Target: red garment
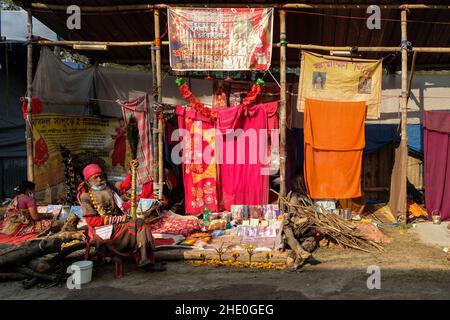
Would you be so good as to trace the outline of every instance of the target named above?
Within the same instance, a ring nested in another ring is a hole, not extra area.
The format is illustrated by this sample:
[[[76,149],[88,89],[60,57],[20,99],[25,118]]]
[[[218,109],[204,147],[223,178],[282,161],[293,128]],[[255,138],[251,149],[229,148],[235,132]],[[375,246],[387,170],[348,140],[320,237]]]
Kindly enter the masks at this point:
[[[148,181],[150,182],[145,183],[142,187],[142,189],[140,195],[139,194],[137,198],[138,202],[141,198],[145,199],[154,198],[153,187],[153,180]],[[120,190],[121,194],[123,194],[127,192],[131,187],[131,173],[129,172],[126,178],[121,182],[120,186]]]
[[[223,145],[220,157],[220,183],[224,208],[230,210],[232,204],[245,205],[260,205],[268,203],[269,181],[269,170],[270,164],[268,140],[269,134],[268,129],[278,128],[277,102],[256,105],[246,108],[241,105],[224,109],[218,110],[218,128],[223,136]],[[243,130],[240,135],[238,130]]]
[[[424,114],[424,145],[425,193],[425,204],[431,220],[431,214],[440,214],[442,219],[446,221],[450,220],[450,113],[443,111],[426,111]]]
[[[116,133],[113,153],[112,154],[112,165],[113,167],[119,165],[120,165],[125,168],[126,146],[126,132],[125,128],[116,128]]]
[[[198,214],[203,212],[206,204],[211,211],[219,211],[218,198],[218,185],[215,149],[215,141],[216,135],[215,124],[210,118],[203,115],[191,108],[185,108],[181,106],[176,106],[176,113],[178,116],[179,129],[185,133],[179,138],[182,142],[182,162],[185,192],[185,210],[188,215]],[[210,159],[205,159],[205,157],[210,157]]]

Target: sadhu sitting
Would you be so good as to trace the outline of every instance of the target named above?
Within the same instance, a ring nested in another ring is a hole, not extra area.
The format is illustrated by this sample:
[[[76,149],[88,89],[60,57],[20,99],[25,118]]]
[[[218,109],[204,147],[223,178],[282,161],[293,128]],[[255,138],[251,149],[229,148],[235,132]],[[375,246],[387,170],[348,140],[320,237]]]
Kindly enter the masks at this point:
[[[102,170],[97,164],[90,164],[84,168],[83,173],[85,181],[80,184],[78,188],[78,200],[82,208],[83,214],[87,224],[93,229],[99,231],[99,227],[104,227],[103,229],[110,229],[112,234],[108,237],[114,250],[122,254],[129,254],[133,256],[139,267],[156,271],[160,271],[165,270],[163,266],[155,263],[153,238],[150,229],[150,225],[145,224],[143,219],[130,220],[130,216],[124,213],[122,202],[115,187],[109,184],[106,180]]]
[[[3,220],[0,220],[0,233],[6,235],[13,237],[26,237],[28,240],[51,228],[54,223],[54,217],[52,213],[48,213],[42,214],[38,213],[34,196],[35,184],[29,181],[25,181],[15,188],[15,190],[18,194],[12,201],[8,207],[4,216]]]

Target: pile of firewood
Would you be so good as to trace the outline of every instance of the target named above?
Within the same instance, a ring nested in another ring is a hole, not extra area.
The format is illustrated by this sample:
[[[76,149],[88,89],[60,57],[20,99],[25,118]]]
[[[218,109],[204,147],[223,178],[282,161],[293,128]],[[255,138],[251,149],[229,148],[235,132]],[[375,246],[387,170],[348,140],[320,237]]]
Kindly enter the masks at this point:
[[[375,250],[383,250],[382,246],[369,239],[363,234],[359,230],[355,225],[339,216],[339,215],[328,213],[322,208],[322,213],[318,213],[314,208],[311,199],[305,196],[291,192],[286,198],[280,197],[281,204],[285,209],[285,213],[283,217],[283,238],[284,242],[292,251],[291,255],[288,262],[289,267],[296,269],[303,265],[307,259],[311,257],[312,253],[318,246],[320,240],[327,239],[345,248],[350,248],[360,250],[366,252],[371,252]]]
[[[85,231],[75,229],[79,220],[75,215],[71,215],[62,228],[55,233],[45,234],[19,245],[13,246],[0,251],[0,282],[5,281],[22,280],[23,287],[27,289],[32,287],[41,282],[57,284],[62,284],[69,275],[66,272],[67,264],[66,257],[75,252],[86,248],[86,244],[85,240],[86,236]],[[65,246],[68,243],[72,245]]]

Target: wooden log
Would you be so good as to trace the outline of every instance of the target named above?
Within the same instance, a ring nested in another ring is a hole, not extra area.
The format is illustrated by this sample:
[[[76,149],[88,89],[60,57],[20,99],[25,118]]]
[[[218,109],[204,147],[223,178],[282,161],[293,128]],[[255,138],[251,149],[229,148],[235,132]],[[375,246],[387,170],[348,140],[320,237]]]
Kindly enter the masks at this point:
[[[166,250],[156,251],[155,256],[157,260],[173,261],[188,260],[199,260],[204,259],[199,255],[203,254],[205,259],[208,260],[219,259],[218,253],[214,250],[186,249],[168,249]],[[237,252],[241,255],[237,259],[237,261],[245,262],[249,261],[248,253],[244,250],[232,250],[230,251],[226,251],[222,256],[222,260],[235,260],[232,256],[232,252]],[[272,255],[269,260],[274,263],[285,263],[288,256],[289,251],[285,251],[283,252],[274,250],[276,251],[269,251]],[[252,262],[267,262],[267,251],[255,251],[252,257]]]
[[[57,281],[61,278],[57,275],[47,274],[36,272],[26,267],[23,266],[16,268],[16,272],[17,271],[25,275],[37,278],[43,279],[49,281]]]
[[[32,260],[28,263],[28,267],[33,270],[40,273],[47,273],[53,271],[56,266],[63,261],[66,257],[74,252],[85,249],[87,244],[85,242],[81,242],[65,248],[57,254],[53,256],[49,257],[41,257]]]
[[[9,248],[0,252],[0,268],[8,265],[22,263],[29,260],[51,253],[59,252],[62,243],[77,239],[80,240],[84,240],[84,234],[80,232],[61,232],[56,235],[45,239],[35,239],[13,248]]]
[[[41,279],[37,277],[33,277],[33,278],[25,280],[24,280],[22,284],[24,289],[29,289],[33,287],[41,281],[43,279]]]
[[[295,237],[291,227],[287,226],[283,228],[287,243],[292,250],[296,253],[298,257],[304,261],[310,257],[311,257],[311,253],[308,252],[303,249],[300,244]]]
[[[0,282],[12,281],[23,280],[27,278],[28,278],[28,276],[21,273],[13,272],[9,273],[0,273]]]

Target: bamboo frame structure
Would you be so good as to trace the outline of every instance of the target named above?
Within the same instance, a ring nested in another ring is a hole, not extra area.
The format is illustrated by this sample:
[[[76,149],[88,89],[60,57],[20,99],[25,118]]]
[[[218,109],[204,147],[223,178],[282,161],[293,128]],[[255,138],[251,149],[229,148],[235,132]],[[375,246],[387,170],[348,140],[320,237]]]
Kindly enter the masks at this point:
[[[34,167],[33,165],[34,161],[33,144],[32,121],[32,92],[33,70],[32,71],[33,63],[33,53],[32,36],[33,29],[32,16],[31,9],[27,9],[27,31],[28,35],[27,54],[27,94],[26,92],[28,103],[27,102],[26,129],[26,139],[27,161],[27,179],[30,181],[34,181]]]
[[[345,4],[309,4],[299,3],[277,4],[247,4],[243,3],[201,4],[178,3],[172,5],[186,7],[272,7],[280,10],[280,42],[272,45],[280,48],[280,186],[280,193],[283,197],[286,191],[285,178],[286,143],[286,48],[304,50],[370,52],[401,52],[402,60],[402,128],[402,146],[407,149],[407,114],[408,92],[407,74],[408,70],[407,63],[407,54],[409,50],[415,53],[450,53],[450,48],[442,47],[414,47],[409,49],[404,46],[400,47],[371,47],[327,46],[308,44],[288,44],[285,40],[286,30],[285,13],[284,9],[365,9],[371,5]],[[68,46],[81,45],[104,45],[114,47],[153,46],[157,50],[152,50],[152,73],[154,81],[154,100],[161,103],[162,99],[161,91],[162,87],[161,78],[161,54],[160,49],[162,45],[167,46],[169,41],[160,41],[159,9],[168,9],[168,4],[134,4],[129,5],[103,6],[80,6],[82,12],[91,13],[98,13],[136,11],[148,12],[153,9],[154,21],[155,41],[116,42],[112,41],[54,41],[40,40],[35,43],[42,45]],[[450,9],[450,5],[405,4],[397,5],[375,4],[382,9],[401,10],[401,41],[407,41],[407,21],[406,17],[407,11],[415,9],[444,10]],[[158,119],[154,132],[154,147],[158,143],[158,147],[154,148],[157,158],[158,168],[156,168],[156,159],[154,159],[154,180],[162,188],[163,184],[163,160],[162,155],[163,140],[162,120]],[[31,104],[29,102],[27,120],[27,152],[28,174],[29,179],[33,179],[31,123]],[[27,96],[31,103],[32,57],[32,46],[31,12],[29,8],[29,30],[27,84]],[[55,11],[66,11],[67,5],[58,5],[38,3],[32,3],[32,9],[38,11],[46,10]],[[406,202],[402,204],[400,214],[406,217]],[[402,163],[402,170],[407,170],[407,156],[406,163]],[[162,189],[158,197],[162,199]],[[407,181],[402,181],[405,185]]]
[[[403,10],[406,9],[433,9],[437,10],[446,9],[450,9],[450,5],[413,4],[391,5],[381,3],[365,4],[316,4],[294,3],[281,4],[275,3],[248,4],[240,2],[238,3],[210,3],[206,4],[194,3],[174,3],[173,6],[184,7],[198,7],[202,8],[207,7],[250,7],[254,8],[263,7],[271,7],[279,9],[365,9],[371,5],[376,5],[383,9]],[[166,4],[130,4],[132,5],[98,6],[80,6],[82,12],[91,13],[119,12],[124,11],[145,11],[161,9],[165,9],[170,6]],[[46,11],[67,11],[67,5],[60,5],[40,3],[32,3],[33,10]]]

